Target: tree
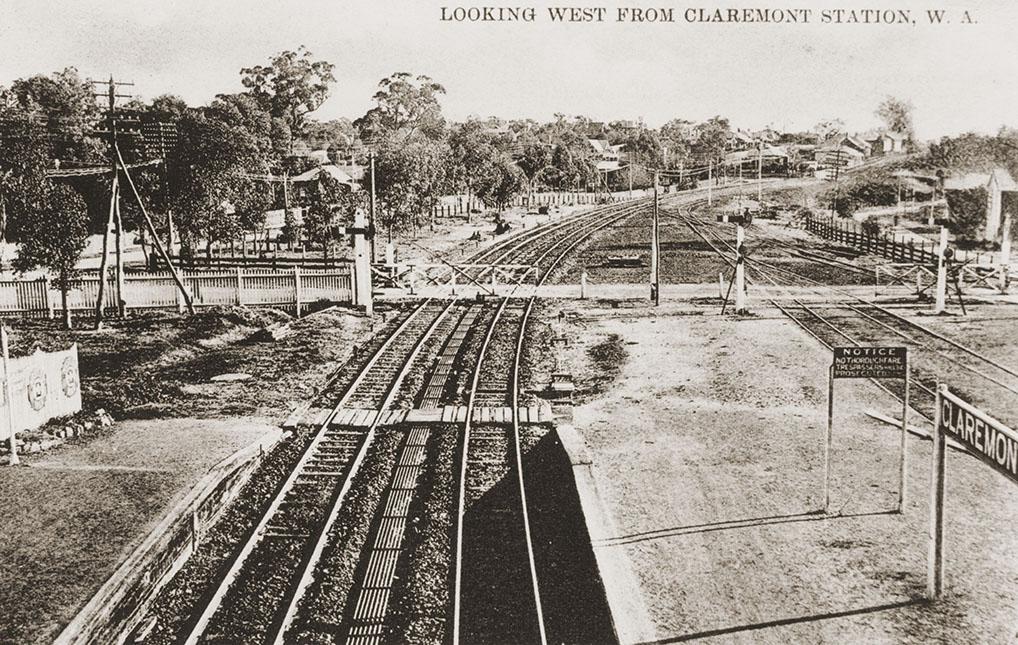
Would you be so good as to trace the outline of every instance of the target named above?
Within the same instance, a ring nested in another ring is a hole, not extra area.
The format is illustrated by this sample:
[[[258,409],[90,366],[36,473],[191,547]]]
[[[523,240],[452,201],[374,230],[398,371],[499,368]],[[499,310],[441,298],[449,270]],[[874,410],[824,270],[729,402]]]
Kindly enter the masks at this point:
[[[47,187],[46,169],[50,166],[50,140],[41,123],[29,117],[18,109],[9,107],[0,111],[5,127],[3,144],[0,148],[0,212],[2,216],[2,236],[9,241],[18,241],[19,224],[44,206]]]
[[[525,183],[525,178],[522,171],[509,156],[503,153],[493,160],[487,172],[479,178],[475,186],[475,193],[486,205],[501,210],[507,207],[515,196],[521,192]]]
[[[723,160],[726,147],[731,131],[728,119],[720,116],[716,116],[696,126],[697,138],[693,151],[700,156],[704,162],[711,162],[717,167]]]
[[[94,96],[92,83],[87,79],[82,79],[75,68],[69,67],[50,76],[38,75],[14,81],[9,89],[6,101],[25,115],[44,123],[51,145],[53,157],[65,161],[91,162],[100,157],[103,142],[92,134],[101,116]]]
[[[496,149],[486,131],[486,125],[479,120],[473,119],[452,128],[449,137],[449,183],[454,191],[477,195],[481,186],[487,182],[494,169]]]
[[[667,166],[671,167],[674,161],[684,161],[688,159],[693,145],[692,136],[693,122],[683,119],[673,119],[660,128],[660,143],[669,150],[665,162]]]
[[[377,105],[354,123],[360,134],[362,140],[369,141],[395,137],[408,140],[418,135],[437,141],[444,135],[445,123],[437,97],[445,92],[445,88],[427,76],[421,75],[416,77],[406,72],[398,72],[379,82],[379,89],[373,98]]]
[[[356,135],[355,129],[349,120],[343,118],[324,122],[308,121],[307,126],[307,143],[313,149],[324,149],[330,151],[330,156],[350,148],[354,142]]]
[[[152,100],[149,107],[149,112],[152,116],[161,121],[172,122],[178,121],[186,112],[188,108],[187,104],[183,99],[178,96],[169,94],[163,94]]]
[[[267,164],[277,163],[289,153],[292,139],[292,133],[288,124],[284,118],[274,116],[266,110],[249,94],[219,94],[205,111],[206,115],[235,128],[243,129],[254,141],[259,153]]]
[[[83,199],[71,187],[47,183],[31,212],[19,211],[14,229],[18,240],[18,253],[13,266],[19,273],[39,268],[45,268],[56,274],[58,286],[62,294],[63,322],[65,328],[70,328],[71,323],[68,305],[68,294],[72,280],[77,274],[76,265],[86,244],[88,235],[87,216],[87,207]]]
[[[323,259],[328,259],[331,245],[337,238],[337,228],[352,220],[355,209],[361,204],[362,199],[329,174],[323,171],[316,182],[310,187],[303,204],[304,208],[302,226],[305,237],[315,243],[321,244]]]
[[[527,183],[529,193],[533,193],[537,181],[544,171],[552,167],[552,146],[541,141],[529,130],[520,135],[520,145],[521,153],[516,163],[523,173]]]
[[[440,189],[446,180],[446,168],[445,157],[448,153],[447,146],[442,142],[419,136],[408,142],[387,141],[377,150],[375,168],[375,191],[381,210],[377,220],[386,229],[390,242],[395,232],[402,231],[415,231],[421,226],[436,204]],[[366,189],[370,189],[370,174],[366,174],[364,180]]]
[[[845,132],[845,125],[843,121],[837,118],[820,121],[813,127],[813,131],[818,137],[821,142],[827,142],[837,137]]]
[[[905,135],[906,141],[910,143],[914,139],[913,114],[914,108],[911,103],[896,98],[888,95],[880,104],[875,112],[876,116],[882,120],[889,131]]]
[[[251,177],[252,173],[264,174],[267,170],[256,139],[243,128],[215,118],[214,113],[206,114],[193,110],[183,117],[178,125],[179,155],[169,169],[169,186],[170,204],[177,216],[184,254],[192,254],[199,241],[205,241],[207,253],[211,254],[211,244],[216,241],[232,241],[243,231],[259,224],[272,197],[266,184]]]
[[[290,146],[296,138],[306,135],[307,115],[317,110],[329,96],[330,87],[336,80],[333,74],[334,64],[321,60],[315,60],[311,52],[301,45],[296,52],[284,51],[272,58],[268,66],[257,66],[241,69],[242,83],[261,107],[273,117],[282,118],[291,130]]]

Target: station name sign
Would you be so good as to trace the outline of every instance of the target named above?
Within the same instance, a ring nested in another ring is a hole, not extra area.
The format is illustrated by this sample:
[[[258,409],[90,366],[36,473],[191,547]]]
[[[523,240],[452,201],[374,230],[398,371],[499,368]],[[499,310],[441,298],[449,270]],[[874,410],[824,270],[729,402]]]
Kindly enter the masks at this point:
[[[940,427],[941,431],[964,445],[969,451],[1013,481],[1018,483],[1018,433],[951,393],[946,391],[941,394]]]
[[[833,378],[900,378],[907,378],[907,347],[834,347]]]

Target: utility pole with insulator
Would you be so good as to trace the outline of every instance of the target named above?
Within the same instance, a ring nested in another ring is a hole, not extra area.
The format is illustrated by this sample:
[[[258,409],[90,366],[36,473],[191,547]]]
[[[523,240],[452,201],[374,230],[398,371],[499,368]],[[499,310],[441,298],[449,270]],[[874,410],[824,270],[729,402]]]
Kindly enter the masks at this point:
[[[659,229],[659,172],[655,171],[654,175],[653,194],[652,235],[651,264],[651,298],[655,306],[660,304],[660,291],[659,270],[660,266]]]
[[[109,140],[111,182],[111,202],[109,215],[104,232],[103,255],[100,268],[96,312],[95,329],[101,328],[104,315],[105,300],[105,290],[107,279],[109,229],[111,224],[115,227],[115,254],[116,258],[115,279],[118,315],[123,318],[126,313],[126,303],[124,291],[123,250],[123,230],[117,182],[118,173],[116,102],[116,98],[131,98],[131,95],[117,94],[117,88],[125,86],[133,86],[133,83],[117,82],[111,75],[105,92],[97,93],[97,96],[104,97],[108,100],[107,124]]]
[[[370,230],[374,231],[376,219],[376,200],[375,177],[375,155],[374,151],[369,151],[370,178],[370,197],[369,218],[368,225]],[[376,257],[376,253],[374,235],[372,234],[370,238],[370,249],[371,263],[375,262]]]

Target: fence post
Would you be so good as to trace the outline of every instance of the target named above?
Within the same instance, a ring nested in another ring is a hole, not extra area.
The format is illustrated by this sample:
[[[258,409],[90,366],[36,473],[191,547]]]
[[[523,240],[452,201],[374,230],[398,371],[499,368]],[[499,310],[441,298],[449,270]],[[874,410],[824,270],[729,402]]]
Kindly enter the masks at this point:
[[[242,268],[237,266],[236,271],[236,293],[235,302],[238,306],[242,305],[242,295],[243,281]]]
[[[183,314],[185,310],[185,302],[182,294],[179,289],[175,289],[175,293],[178,313]],[[181,276],[181,280],[183,284],[187,287],[188,276],[182,272]]]
[[[300,319],[302,307],[302,288],[300,268],[298,265],[293,268],[295,304],[296,317]]]
[[[43,286],[43,301],[47,314],[48,319],[53,320],[55,317],[54,307],[50,295],[50,284],[49,275],[42,276]]]

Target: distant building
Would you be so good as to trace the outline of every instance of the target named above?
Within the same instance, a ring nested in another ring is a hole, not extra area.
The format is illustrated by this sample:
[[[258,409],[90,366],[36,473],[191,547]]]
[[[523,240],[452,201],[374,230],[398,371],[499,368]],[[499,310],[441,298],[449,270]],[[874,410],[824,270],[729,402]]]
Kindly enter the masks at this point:
[[[904,152],[904,147],[905,135],[901,133],[885,131],[871,135],[865,138],[871,147],[873,156],[880,156]]]
[[[625,144],[610,144],[607,139],[588,139],[589,144],[598,156],[597,170],[604,172],[620,169],[621,165],[621,161]]]
[[[744,150],[756,144],[756,141],[751,133],[737,129],[729,133],[727,140],[726,145],[729,150]]]
[[[861,153],[863,157],[868,157],[872,155],[872,145],[866,141],[859,137],[851,135],[844,135],[834,141],[834,145],[840,145],[845,148],[851,148]]]
[[[289,178],[289,182],[294,185],[300,187],[301,184],[307,184],[318,181],[320,176],[324,173],[330,176],[341,184],[347,187],[352,191],[356,191],[360,189],[359,183],[353,177],[338,166],[331,164],[326,164]]]
[[[836,179],[843,170],[860,165],[865,159],[865,153],[855,147],[836,142],[815,148],[814,159],[817,165],[816,176],[825,179]]]
[[[785,148],[777,146],[764,146],[762,150],[755,148],[727,153],[724,158],[724,165],[729,166],[741,167],[755,172],[762,155],[763,173],[771,176],[776,175],[787,176],[789,164],[789,154]]]

